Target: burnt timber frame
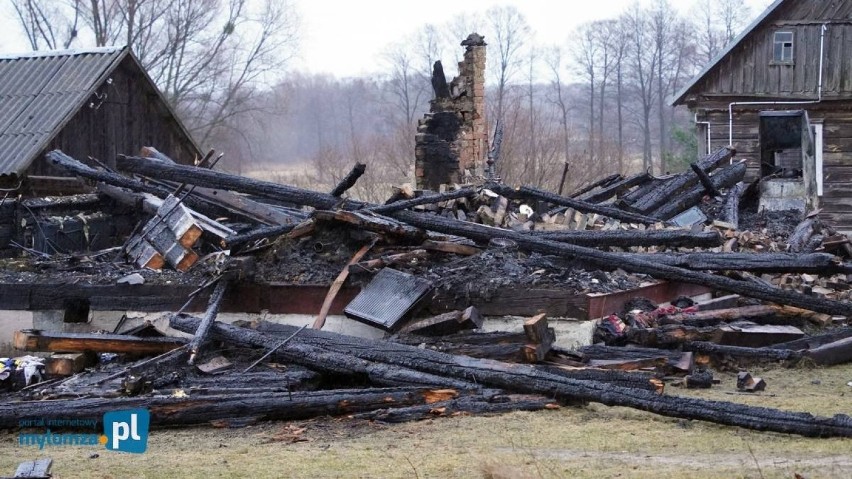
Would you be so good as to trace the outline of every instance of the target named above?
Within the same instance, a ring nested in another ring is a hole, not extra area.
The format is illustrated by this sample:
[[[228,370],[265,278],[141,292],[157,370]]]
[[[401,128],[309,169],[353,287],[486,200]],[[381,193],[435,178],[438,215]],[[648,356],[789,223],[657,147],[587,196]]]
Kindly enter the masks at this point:
[[[638,294],[657,302],[665,302],[684,295],[693,296],[710,292],[710,288],[682,283],[658,282],[630,290],[601,294],[574,293],[557,287],[520,290],[507,287],[488,298],[483,297],[459,295],[444,291],[435,292],[428,309],[430,313],[437,314],[473,306],[485,315],[528,315],[545,312],[549,317],[569,317],[583,320],[597,318],[620,309],[624,302]],[[31,311],[64,309],[71,304],[87,302],[91,310],[113,311],[165,312],[178,310],[198,287],[191,285],[159,285],[153,284],[131,285],[123,284],[107,285],[44,283],[0,283],[0,310],[24,310]],[[273,314],[316,314],[323,303],[328,285],[299,285],[280,283],[234,283],[221,308],[222,312],[258,313],[265,310]],[[343,287],[331,305],[330,314],[342,316],[344,307],[361,291],[356,287]],[[203,312],[206,308],[209,295],[209,291],[197,295],[184,311],[190,312]]]

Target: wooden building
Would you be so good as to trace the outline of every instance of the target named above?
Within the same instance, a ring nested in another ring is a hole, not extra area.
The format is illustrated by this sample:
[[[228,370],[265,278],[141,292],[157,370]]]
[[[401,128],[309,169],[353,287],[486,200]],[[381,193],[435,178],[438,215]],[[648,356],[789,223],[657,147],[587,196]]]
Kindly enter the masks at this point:
[[[180,163],[189,163],[200,154],[198,147],[145,70],[127,47],[108,47],[83,50],[32,52],[27,54],[0,56],[0,188],[25,195],[74,193],[80,190],[81,182],[48,164],[44,158],[45,152],[58,148],[71,156],[82,160],[93,157],[107,165],[113,165],[117,154],[137,154],[142,146],[154,146]]]
[[[702,153],[730,144],[735,145],[739,157],[749,159],[749,179],[761,178],[761,204],[767,207],[780,209],[798,205],[807,209],[821,208],[823,218],[843,230],[852,230],[852,2],[837,0],[776,0],[725,50],[712,61],[674,97],[672,105],[687,105],[695,115],[696,131]]]

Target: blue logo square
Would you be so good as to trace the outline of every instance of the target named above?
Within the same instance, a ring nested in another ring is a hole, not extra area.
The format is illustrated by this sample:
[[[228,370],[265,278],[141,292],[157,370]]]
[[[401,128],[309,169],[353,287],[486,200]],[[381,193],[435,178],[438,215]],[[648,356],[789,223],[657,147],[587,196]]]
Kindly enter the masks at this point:
[[[106,413],[103,420],[106,439],[106,449],[134,453],[141,453],[145,452],[147,445],[150,417],[149,411],[145,409],[132,409]]]

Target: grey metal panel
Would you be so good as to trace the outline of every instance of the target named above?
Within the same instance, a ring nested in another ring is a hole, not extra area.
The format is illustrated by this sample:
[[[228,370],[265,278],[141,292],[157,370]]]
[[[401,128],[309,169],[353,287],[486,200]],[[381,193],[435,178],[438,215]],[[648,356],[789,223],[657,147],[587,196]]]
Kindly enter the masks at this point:
[[[22,174],[62,125],[66,123],[99,85],[102,80],[128,51],[122,48],[100,48],[100,49],[53,52],[34,52],[28,55],[0,57],[0,175]]]
[[[347,316],[387,330],[393,329],[396,325],[433,287],[430,282],[406,273],[388,268],[383,268],[343,311]]]

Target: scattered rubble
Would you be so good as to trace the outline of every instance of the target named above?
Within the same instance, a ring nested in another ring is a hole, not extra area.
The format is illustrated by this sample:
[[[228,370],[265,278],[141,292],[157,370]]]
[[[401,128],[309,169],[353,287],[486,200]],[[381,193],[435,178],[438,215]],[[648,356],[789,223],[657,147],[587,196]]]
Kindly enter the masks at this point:
[[[92,308],[167,312],[168,331],[151,326],[90,333],[18,330],[14,343],[20,350],[55,353],[40,368],[22,359],[4,361],[10,393],[0,408],[0,426],[9,427],[22,417],[81,417],[120,407],[147,407],[155,425],[244,424],[259,420],[344,415],[363,420],[395,422],[453,415],[548,409],[580,401],[632,407],[669,416],[809,436],[852,436],[852,419],[840,413],[831,418],[665,394],[667,383],[693,388],[714,387],[713,369],[739,371],[754,364],[788,366],[807,361],[824,366],[852,361],[849,240],[819,221],[818,212],[756,212],[741,162],[729,163],[736,152],[724,147],[676,176],[615,175],[563,196],[528,186],[513,188],[492,177],[424,192],[401,185],[386,205],[368,204],[342,196],[366,171],[360,164],[329,194],[222,173],[205,160],[198,166],[177,165],[155,149],[144,149],[141,157],[118,157],[118,172],[94,168],[55,150],[47,155],[49,162],[96,184],[98,193],[65,199],[16,199],[0,210],[11,227],[0,248],[9,257],[0,262],[2,309],[60,309],[85,318]],[[593,344],[572,350],[561,348],[553,324],[565,317],[598,321]],[[300,328],[256,319],[237,326],[218,321],[221,311],[310,313],[313,319]],[[83,229],[76,243],[59,240],[58,219],[111,217],[121,218],[105,234]],[[332,313],[374,326],[374,340],[321,331]],[[513,332],[481,332],[489,316],[520,315]],[[739,389],[760,392],[766,383],[745,373],[738,382]]]

